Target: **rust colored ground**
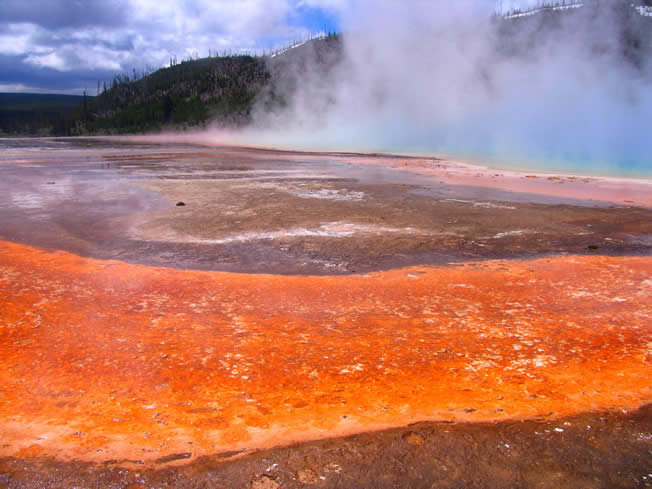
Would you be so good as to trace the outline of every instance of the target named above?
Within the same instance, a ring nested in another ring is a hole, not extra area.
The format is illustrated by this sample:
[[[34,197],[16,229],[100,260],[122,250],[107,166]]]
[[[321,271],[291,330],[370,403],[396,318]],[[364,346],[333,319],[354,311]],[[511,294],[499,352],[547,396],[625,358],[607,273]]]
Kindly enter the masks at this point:
[[[561,256],[530,261],[468,263],[457,267],[420,267],[362,276],[330,277],[290,277],[173,270],[82,258],[63,252],[51,253],[0,241],[0,456],[153,460],[179,453],[198,455],[253,448],[406,424],[419,420],[490,420],[563,416],[585,411],[636,407],[650,402],[652,369],[652,257]]]

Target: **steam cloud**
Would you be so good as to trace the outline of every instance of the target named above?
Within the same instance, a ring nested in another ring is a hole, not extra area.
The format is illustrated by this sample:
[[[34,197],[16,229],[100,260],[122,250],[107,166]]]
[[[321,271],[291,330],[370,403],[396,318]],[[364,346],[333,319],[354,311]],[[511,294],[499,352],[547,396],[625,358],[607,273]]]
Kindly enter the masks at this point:
[[[494,160],[502,164],[539,165],[546,168],[627,174],[652,173],[652,138],[648,137],[652,113],[651,79],[646,60],[626,55],[623,9],[597,0],[586,0],[586,6],[566,15],[537,15],[525,21],[502,22],[492,18],[485,1],[459,0],[453,2],[417,0],[411,2],[354,0],[342,8],[344,39],[342,61],[326,72],[316,63],[296,76],[288,107],[272,111],[261,99],[253,127],[239,135],[241,142],[306,149],[430,152]]]

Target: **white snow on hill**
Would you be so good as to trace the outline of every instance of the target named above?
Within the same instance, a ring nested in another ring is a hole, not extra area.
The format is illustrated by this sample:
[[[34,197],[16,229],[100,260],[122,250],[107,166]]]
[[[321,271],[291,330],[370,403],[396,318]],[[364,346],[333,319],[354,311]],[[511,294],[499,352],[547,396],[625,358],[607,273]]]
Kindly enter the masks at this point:
[[[536,8],[532,10],[508,14],[503,17],[506,19],[513,19],[518,18],[525,17],[537,14],[541,12],[550,11],[558,11],[579,8],[583,7],[584,3],[573,3],[575,4],[553,6],[547,7],[542,7]]]
[[[297,42],[287,47],[278,50],[271,54],[269,58],[274,58],[287,52],[291,50],[299,47],[306,44],[311,41],[321,40],[326,38],[326,36],[322,34],[312,38],[301,42]]]
[[[531,16],[546,11],[557,11],[574,9],[583,7],[585,3],[581,2],[580,2],[570,4],[550,6],[537,7],[530,10],[518,10],[510,12],[502,16],[506,19],[514,19]],[[635,9],[641,16],[652,17],[652,6],[638,6],[631,3],[631,7]]]

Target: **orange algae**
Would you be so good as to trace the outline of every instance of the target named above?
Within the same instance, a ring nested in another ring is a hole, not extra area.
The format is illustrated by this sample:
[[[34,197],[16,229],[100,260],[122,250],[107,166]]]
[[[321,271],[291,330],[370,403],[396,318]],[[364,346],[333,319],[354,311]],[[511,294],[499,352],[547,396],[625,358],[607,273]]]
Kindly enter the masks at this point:
[[[189,452],[195,455],[255,448],[376,429],[423,420],[478,421],[570,415],[589,410],[632,408],[651,402],[652,353],[651,349],[652,257],[559,256],[526,261],[489,261],[446,267],[416,267],[362,276],[330,277],[298,277],[173,270],[83,258],[64,252],[48,252],[0,241],[0,456],[44,456],[97,460],[120,459],[153,460],[172,453]]]

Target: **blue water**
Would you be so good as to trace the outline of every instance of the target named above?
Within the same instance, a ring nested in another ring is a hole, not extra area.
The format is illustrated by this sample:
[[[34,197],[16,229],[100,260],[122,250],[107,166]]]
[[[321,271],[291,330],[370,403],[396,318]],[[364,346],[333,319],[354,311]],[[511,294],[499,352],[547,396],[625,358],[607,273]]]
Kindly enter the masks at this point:
[[[528,170],[542,172],[652,179],[652,137],[645,133],[645,124],[635,131],[623,130],[612,132],[598,131],[590,135],[590,126],[572,130],[561,127],[536,128],[512,126],[508,132],[504,127],[494,132],[491,124],[470,126],[467,121],[463,126],[443,129],[424,128],[422,133],[407,134],[399,130],[394,133],[386,134],[385,140],[374,149],[378,151],[440,155],[488,165],[494,168]]]
[[[320,137],[318,143],[307,141],[286,141],[278,146],[272,136],[261,143],[275,147],[279,146],[291,149],[391,153],[411,155],[428,155],[460,160],[485,165],[496,169],[529,171],[547,173],[563,173],[593,176],[607,176],[652,179],[652,139],[639,135],[632,137],[622,134],[617,138],[597,138],[594,146],[583,144],[574,144],[572,139],[559,140],[557,133],[549,142],[543,137],[534,137],[530,133],[522,140],[522,144],[506,143],[499,144],[494,134],[489,131],[451,130],[435,132],[428,128],[421,133],[413,128],[409,133],[399,130],[392,132],[382,131],[383,135],[352,131],[344,138],[341,133],[332,137]],[[86,141],[74,139],[32,139],[0,139],[0,149],[26,149],[46,151],[68,149]]]
[[[606,88],[620,86],[615,82],[591,91],[591,85],[564,90],[556,85],[536,97],[520,92],[480,106],[441,116],[435,112],[410,113],[392,108],[362,119],[361,123],[347,123],[333,142],[344,133],[348,134],[350,144],[360,143],[378,151],[411,152],[457,156],[462,159],[485,163],[494,167],[548,172],[627,177],[652,178],[652,136],[649,131],[652,120],[652,96],[641,87],[625,84],[620,95],[611,95]]]
[[[560,173],[593,176],[605,176],[652,179],[652,162],[634,157],[618,156],[596,156],[585,154],[574,154],[570,152],[566,155],[562,155],[554,151],[520,151],[516,150],[499,152],[488,150],[483,151],[479,150],[473,151],[457,148],[442,148],[438,153],[452,159],[457,158],[462,160],[486,165],[497,169],[534,171],[544,173]]]

